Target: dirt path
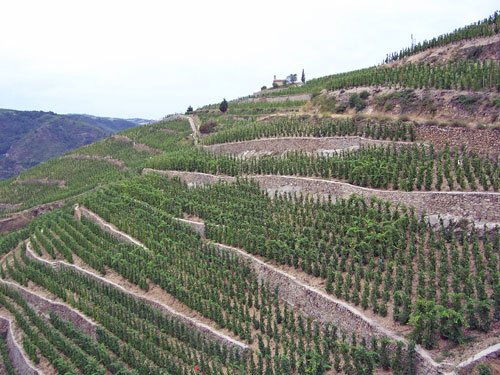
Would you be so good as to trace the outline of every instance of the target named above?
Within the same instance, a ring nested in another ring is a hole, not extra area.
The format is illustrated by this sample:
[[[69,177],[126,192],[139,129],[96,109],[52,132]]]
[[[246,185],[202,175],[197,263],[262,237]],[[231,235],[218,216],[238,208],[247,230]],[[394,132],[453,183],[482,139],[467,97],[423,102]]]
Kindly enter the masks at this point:
[[[68,158],[74,159],[89,160],[102,160],[119,167],[122,170],[129,170],[129,168],[125,166],[125,164],[120,160],[114,159],[109,156],[88,155],[86,154],[70,154],[63,157]]]
[[[248,177],[258,182],[262,189],[266,189],[271,195],[276,191],[283,193],[297,193],[309,194],[325,199],[330,196],[334,199],[339,198],[347,198],[353,194],[358,194],[368,198],[373,197],[399,204],[413,206],[418,214],[425,213],[432,225],[439,224],[439,218],[443,219],[445,223],[451,220],[455,221],[466,219],[480,226],[486,225],[492,228],[500,224],[500,193],[486,192],[422,192],[418,191],[408,192],[383,190],[361,187],[338,181],[304,177],[267,175],[249,175]],[[220,180],[235,181],[234,177],[193,172],[177,171],[165,171],[149,169],[144,169],[142,173],[159,173],[170,177],[177,176],[189,186],[215,183]]]
[[[194,117],[180,114],[174,114],[176,115],[171,115],[166,118],[165,121],[169,121],[181,119],[182,120],[187,120],[189,123],[192,130],[192,134],[194,141],[195,146],[199,145],[199,140],[201,137],[199,131],[199,125]]]
[[[149,146],[145,144],[137,143],[132,140],[128,137],[123,135],[112,135],[111,138],[120,141],[127,143],[131,143],[133,148],[139,151],[143,151],[154,155],[159,155],[163,153],[163,151],[157,149]]]

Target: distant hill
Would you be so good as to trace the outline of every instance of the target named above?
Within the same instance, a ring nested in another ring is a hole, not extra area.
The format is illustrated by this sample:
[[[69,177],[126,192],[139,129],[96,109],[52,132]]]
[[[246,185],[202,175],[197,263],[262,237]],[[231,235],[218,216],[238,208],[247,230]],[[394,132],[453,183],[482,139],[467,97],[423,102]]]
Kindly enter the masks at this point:
[[[62,115],[51,112],[35,111],[21,111],[5,109],[0,109],[0,152],[0,181],[9,178],[46,160],[95,141],[125,129],[150,122],[149,120],[139,119],[124,119],[108,118],[76,114]]]

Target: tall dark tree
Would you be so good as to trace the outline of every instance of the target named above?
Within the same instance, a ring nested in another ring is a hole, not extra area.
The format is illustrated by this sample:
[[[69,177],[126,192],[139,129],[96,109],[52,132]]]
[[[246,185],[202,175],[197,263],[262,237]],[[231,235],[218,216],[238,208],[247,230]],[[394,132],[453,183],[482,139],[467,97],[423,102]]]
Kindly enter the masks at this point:
[[[193,112],[193,107],[190,105],[187,109],[186,114],[189,114]]]
[[[295,83],[297,80],[297,74],[296,74],[293,73],[288,76],[287,77],[286,79],[288,83]]]
[[[305,83],[306,79],[304,69],[302,71],[301,82],[304,83]]]
[[[219,107],[220,111],[223,113],[225,113],[227,111],[228,107],[228,103],[225,98],[224,98]]]

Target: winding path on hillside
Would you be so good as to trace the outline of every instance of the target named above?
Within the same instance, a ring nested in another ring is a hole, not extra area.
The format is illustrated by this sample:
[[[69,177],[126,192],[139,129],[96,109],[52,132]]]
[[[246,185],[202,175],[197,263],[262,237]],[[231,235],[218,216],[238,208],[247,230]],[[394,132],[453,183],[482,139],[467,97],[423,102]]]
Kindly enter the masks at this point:
[[[192,130],[192,135],[194,140],[194,144],[197,146],[199,144],[200,134],[199,129],[199,125],[193,116],[189,116],[180,114],[175,114],[177,115],[172,115],[167,117],[164,121],[171,121],[180,119],[183,120],[187,120],[189,123]]]
[[[486,192],[445,192],[433,191],[427,192],[417,191],[407,192],[392,190],[385,190],[361,187],[338,181],[307,177],[272,175],[244,175],[259,183],[260,187],[272,194],[277,191],[281,193],[297,193],[309,194],[324,199],[330,196],[334,199],[339,198],[347,198],[353,194],[358,194],[367,198],[373,197],[399,204],[415,207],[416,214],[425,213],[432,225],[439,223],[439,217],[446,221],[450,220],[457,221],[465,218],[479,226],[487,225],[490,229],[500,225],[500,193]],[[232,182],[237,178],[224,175],[214,175],[205,173],[167,170],[157,170],[146,168],[142,173],[158,173],[171,177],[176,176],[189,185],[201,185],[215,183],[220,180]]]

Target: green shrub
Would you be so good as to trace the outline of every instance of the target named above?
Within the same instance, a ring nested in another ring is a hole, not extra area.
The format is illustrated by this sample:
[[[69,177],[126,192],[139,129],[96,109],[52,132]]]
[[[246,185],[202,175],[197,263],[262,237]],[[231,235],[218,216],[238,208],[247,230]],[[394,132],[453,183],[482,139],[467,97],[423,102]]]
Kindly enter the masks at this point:
[[[357,105],[356,104],[360,99],[359,95],[356,93],[354,93],[350,95],[349,100],[349,107],[353,108]]]
[[[362,99],[367,99],[370,95],[370,93],[366,90],[365,90],[361,92],[360,97]]]
[[[359,111],[363,110],[366,106],[366,102],[356,93],[354,93],[350,95],[349,100],[349,106],[356,109],[356,111]]]
[[[340,103],[336,106],[335,111],[335,113],[344,113],[346,110],[348,106],[346,103]]]
[[[476,366],[479,375],[492,375],[492,371],[491,366],[488,365],[483,363],[481,363]]]

